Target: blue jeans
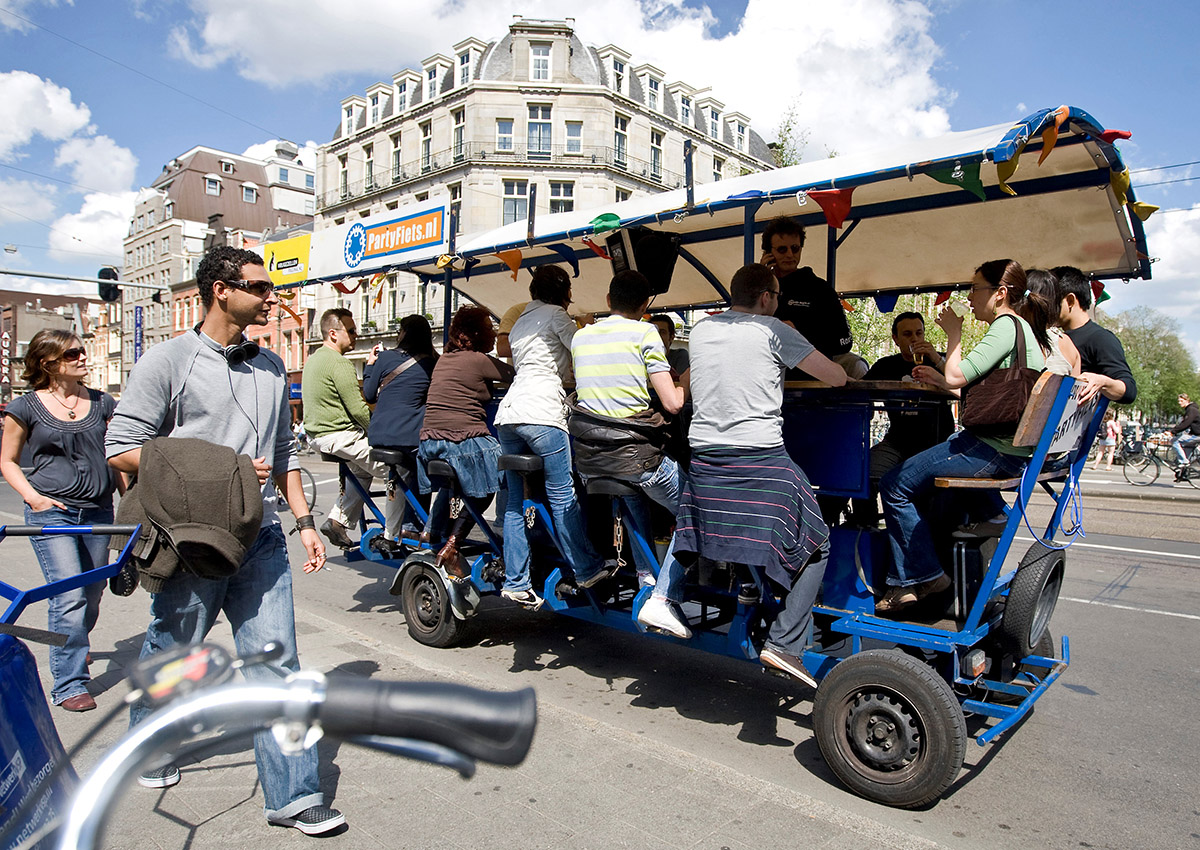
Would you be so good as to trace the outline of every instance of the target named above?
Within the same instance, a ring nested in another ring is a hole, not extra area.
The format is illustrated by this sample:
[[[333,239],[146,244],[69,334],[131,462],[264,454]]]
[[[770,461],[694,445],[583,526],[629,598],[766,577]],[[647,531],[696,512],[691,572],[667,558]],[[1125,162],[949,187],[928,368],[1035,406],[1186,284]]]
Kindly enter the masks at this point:
[[[286,541],[280,526],[272,524],[261,529],[237,573],[226,579],[206,579],[178,570],[160,593],[152,594],[151,619],[140,655],[141,659],[179,645],[200,643],[207,636],[219,614],[224,613],[231,626],[238,654],[258,653],[269,641],[278,641],[284,647],[278,666],[254,665],[242,669],[248,679],[277,679],[300,669],[296,646],[291,573],[287,558]],[[317,751],[315,745],[294,756],[283,755],[269,730],[256,733],[254,747],[259,779],[264,793],[266,816],[289,817],[324,801],[319,787]],[[141,701],[131,706],[130,725],[134,726],[151,712]]]
[[[1172,449],[1174,450],[1178,459],[1182,465],[1188,464],[1188,457],[1185,452],[1185,448],[1190,447],[1200,442],[1200,436],[1194,435],[1187,433],[1183,433],[1175,437],[1171,444]]]
[[[103,582],[97,582],[56,595],[48,600],[48,627],[50,631],[65,634],[68,639],[63,647],[49,647],[50,672],[53,678],[51,701],[56,705],[71,697],[86,693],[90,678],[86,662],[89,646],[89,634],[98,618]],[[71,577],[107,564],[108,536],[90,535],[73,536],[47,535],[30,538],[46,583]],[[113,508],[53,508],[35,513],[26,503],[24,507],[26,524],[38,526],[63,526],[113,523]]]
[[[500,425],[497,431],[503,454],[535,454],[543,459],[544,488],[554,523],[556,538],[578,581],[587,580],[603,567],[603,562],[588,539],[576,494],[567,432],[554,426],[531,425]],[[530,550],[525,531],[522,476],[509,469],[505,473],[509,495],[503,515],[504,533],[505,589],[515,591],[530,590]]]
[[[884,476],[880,484],[883,509],[893,555],[893,564],[887,578],[888,586],[907,587],[935,579],[944,572],[935,550],[931,523],[933,519],[930,503],[934,495],[934,483],[936,477],[1008,477],[1020,475],[1027,459],[998,452],[968,432],[960,431],[946,441],[910,458]],[[982,507],[987,519],[1001,512],[1005,506],[1003,500],[995,490],[982,495],[986,502]]]
[[[682,483],[682,474],[676,461],[665,455],[658,469],[646,473],[636,482],[644,494],[672,512],[677,513]],[[682,588],[685,571],[674,556],[675,538],[673,534],[661,567],[657,571],[657,581],[653,594],[677,603],[682,601]],[[633,518],[633,523],[645,537],[648,544],[654,546],[649,512],[643,500],[635,497],[621,497]],[[657,563],[648,561],[646,556],[637,545],[632,545],[633,556],[639,572],[654,574]]]

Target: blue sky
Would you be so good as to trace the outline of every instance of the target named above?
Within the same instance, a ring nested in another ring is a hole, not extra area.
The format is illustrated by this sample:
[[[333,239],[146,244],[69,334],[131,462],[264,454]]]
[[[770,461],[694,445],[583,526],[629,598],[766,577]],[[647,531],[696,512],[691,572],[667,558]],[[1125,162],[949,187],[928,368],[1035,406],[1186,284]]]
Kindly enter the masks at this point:
[[[579,37],[591,44],[617,43],[676,78],[712,87],[730,108],[746,112],[767,139],[789,102],[812,131],[808,155],[885,145],[893,138],[967,129],[1014,119],[1038,108],[1068,103],[1085,108],[1105,125],[1134,131],[1122,147],[1140,198],[1163,207],[1147,224],[1156,281],[1110,284],[1115,310],[1147,302],[1180,319],[1193,351],[1200,352],[1200,180],[1148,186],[1195,175],[1195,166],[1140,173],[1136,170],[1200,161],[1196,105],[1200,66],[1193,40],[1200,27],[1200,4],[1168,0],[1147,4],[1067,0],[1051,3],[950,0],[734,0],[705,4],[690,0],[614,0],[588,9],[568,0],[454,0],[440,6],[399,0],[359,0],[352,4],[315,0],[76,0],[0,0],[0,244],[17,246],[18,254],[0,254],[2,266],[90,275],[118,244],[130,193],[152,181],[166,161],[198,143],[237,152],[275,138],[322,143],[335,130],[340,100],[469,36],[496,39],[514,13],[550,18],[574,16]]]

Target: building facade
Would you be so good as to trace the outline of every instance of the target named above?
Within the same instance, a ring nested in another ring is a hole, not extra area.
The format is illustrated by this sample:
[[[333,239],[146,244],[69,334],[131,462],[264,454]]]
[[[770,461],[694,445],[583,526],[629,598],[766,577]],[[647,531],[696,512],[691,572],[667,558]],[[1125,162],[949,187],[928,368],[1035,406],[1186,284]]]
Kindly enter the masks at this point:
[[[177,333],[177,324],[186,314],[190,327],[202,319],[203,312],[190,303],[175,306],[172,296],[178,286],[194,279],[196,266],[205,251],[215,245],[227,244],[254,249],[271,233],[311,222],[315,200],[315,179],[313,170],[300,165],[295,144],[280,141],[272,158],[260,160],[199,146],[168,162],[152,185],[139,193],[124,246],[125,260],[122,272],[122,311],[121,380],[122,384],[137,357],[152,345]],[[164,288],[149,290],[148,285]]]
[[[30,341],[37,332],[44,329],[67,330],[79,336],[87,354],[88,386],[111,392],[113,388],[107,355],[109,340],[107,320],[111,312],[98,299],[81,296],[36,295],[23,291],[0,291],[0,401],[5,401],[30,389],[21,378],[24,368],[24,360]]]
[[[478,233],[527,217],[532,204],[536,215],[590,208],[685,185],[684,142],[693,143],[693,181],[698,184],[774,167],[771,152],[746,115],[729,109],[709,90],[671,79],[664,71],[615,45],[586,46],[575,32],[573,19],[545,21],[517,17],[503,36],[489,43],[470,37],[422,61],[420,69],[406,69],[341,101],[338,126],[333,139],[318,150],[315,229],[386,216],[408,204],[443,197],[453,212],[460,236]],[[361,328],[385,330],[409,312],[427,312],[440,327],[442,298],[402,273],[387,279],[384,298],[335,292],[323,286],[318,307],[345,306],[353,311]]]

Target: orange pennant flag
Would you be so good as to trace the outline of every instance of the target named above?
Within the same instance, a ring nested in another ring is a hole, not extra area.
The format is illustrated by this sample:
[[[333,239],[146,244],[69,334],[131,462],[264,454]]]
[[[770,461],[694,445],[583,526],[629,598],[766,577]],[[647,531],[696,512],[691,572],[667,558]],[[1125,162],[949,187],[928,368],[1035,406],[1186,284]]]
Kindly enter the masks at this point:
[[[1069,115],[1069,107],[1064,105],[1056,109],[1052,114],[1054,118],[1054,125],[1046,129],[1042,134],[1043,144],[1043,149],[1039,157],[1038,163],[1039,167],[1045,159],[1050,155],[1056,144],[1059,134],[1059,130]]]
[[[828,225],[840,230],[851,209],[851,198],[853,187],[846,189],[816,190],[807,192],[808,197],[815,201],[823,210]]]
[[[522,259],[522,253],[518,248],[500,252],[494,254],[511,270],[513,280],[516,281],[518,277],[518,272]]]
[[[849,302],[845,299],[841,299],[841,304],[845,312],[856,312],[856,308]]]
[[[303,321],[299,315],[289,306],[281,301],[279,305],[281,309],[294,319],[298,325],[303,326]]]
[[[383,272],[378,272],[371,280],[370,285],[378,288],[372,303],[372,307],[377,307],[381,303],[385,287],[382,285],[387,275]]]

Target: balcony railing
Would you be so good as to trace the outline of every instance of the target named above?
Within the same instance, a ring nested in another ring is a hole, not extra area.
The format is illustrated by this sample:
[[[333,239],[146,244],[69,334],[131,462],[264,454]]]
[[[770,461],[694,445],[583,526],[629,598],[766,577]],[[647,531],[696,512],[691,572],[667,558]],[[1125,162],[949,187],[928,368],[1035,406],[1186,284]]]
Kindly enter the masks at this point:
[[[605,147],[580,147],[577,151],[564,145],[536,148],[516,143],[509,149],[498,149],[495,143],[469,142],[429,154],[390,169],[377,167],[373,174],[361,180],[350,182],[318,195],[318,207],[322,210],[385,191],[394,187],[470,163],[485,164],[547,164],[570,168],[607,168],[624,174],[636,181],[662,190],[680,188],[683,184],[683,176],[666,170],[649,161],[628,155],[628,151]]]

